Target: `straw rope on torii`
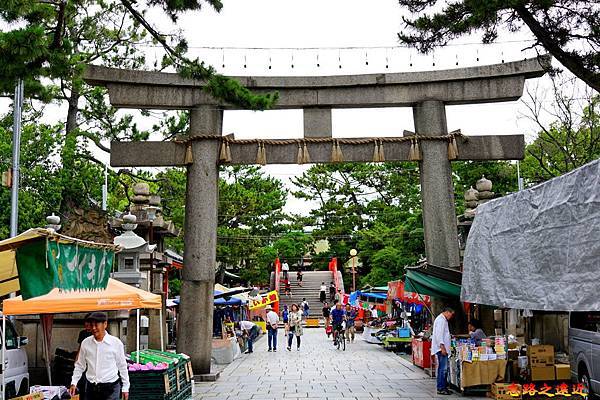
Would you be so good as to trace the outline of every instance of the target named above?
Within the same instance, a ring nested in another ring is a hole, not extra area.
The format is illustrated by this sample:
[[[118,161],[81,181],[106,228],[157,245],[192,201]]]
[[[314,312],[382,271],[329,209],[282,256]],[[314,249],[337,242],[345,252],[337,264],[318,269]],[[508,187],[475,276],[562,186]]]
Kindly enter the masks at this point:
[[[401,143],[410,142],[408,161],[418,161],[422,159],[419,143],[421,141],[448,141],[448,160],[455,160],[458,156],[458,146],[456,138],[461,138],[464,142],[468,141],[468,137],[464,136],[459,129],[446,134],[433,136],[421,136],[405,130],[405,136],[401,137],[344,138],[319,137],[296,139],[234,139],[233,135],[220,136],[212,135],[199,135],[185,140],[181,139],[174,142],[186,144],[186,150],[184,164],[190,165],[193,161],[191,142],[202,140],[216,140],[220,142],[219,162],[225,164],[231,163],[236,164],[232,157],[231,146],[257,144],[256,160],[255,164],[264,165],[268,163],[265,145],[274,146],[283,146],[298,145],[296,161],[298,165],[312,162],[308,148],[308,144],[331,144],[331,162],[344,162],[343,152],[340,145],[365,145],[370,144],[374,145],[372,162],[386,162],[384,143]]]

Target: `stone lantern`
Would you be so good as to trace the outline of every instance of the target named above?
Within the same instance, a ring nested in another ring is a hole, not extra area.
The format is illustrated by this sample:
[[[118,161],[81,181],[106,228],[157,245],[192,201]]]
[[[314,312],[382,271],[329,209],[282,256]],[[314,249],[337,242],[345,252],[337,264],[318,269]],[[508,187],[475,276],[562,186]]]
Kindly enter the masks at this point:
[[[113,243],[120,246],[122,249],[118,254],[118,270],[112,275],[115,279],[142,289],[147,290],[148,286],[148,274],[140,269],[140,254],[149,254],[153,252],[156,246],[154,245],[149,245],[145,239],[137,235],[134,231],[137,227],[137,219],[135,215],[128,213],[122,217],[123,222],[121,226],[123,230],[122,234],[114,238]]]

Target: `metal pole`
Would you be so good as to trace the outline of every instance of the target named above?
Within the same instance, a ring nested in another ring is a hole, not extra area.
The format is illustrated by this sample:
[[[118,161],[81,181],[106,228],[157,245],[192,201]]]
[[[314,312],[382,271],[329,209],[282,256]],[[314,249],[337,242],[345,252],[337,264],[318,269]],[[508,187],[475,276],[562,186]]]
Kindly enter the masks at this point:
[[[356,260],[356,256],[353,256],[353,265],[352,269],[353,281],[353,287],[352,291],[355,292],[356,290],[355,281],[356,273],[355,264]]]
[[[12,177],[11,208],[10,231],[11,238],[18,234],[18,201],[20,174],[20,153],[21,131],[22,106],[23,102],[23,93],[24,87],[23,80],[20,78],[16,85],[14,98],[13,127],[13,154]]]
[[[163,312],[162,303],[161,306],[159,313],[160,325],[160,341],[161,351],[164,351],[164,335],[163,330],[164,332],[163,323]]]
[[[6,339],[5,341],[6,335],[5,336],[6,328],[6,319],[4,313],[2,316],[2,346],[1,350],[2,356],[2,366],[1,364],[2,376],[1,383],[0,398],[3,399],[5,398],[5,373],[6,375],[5,366],[6,366],[5,361],[5,349]]]
[[[102,210],[106,212],[107,206],[107,196],[108,184],[107,180],[108,175],[107,170],[107,166],[105,163],[104,178],[104,183],[102,189]]]
[[[518,184],[518,190],[520,191],[524,189],[523,179],[520,174],[520,163],[517,159],[517,166]]]
[[[136,362],[139,363],[140,357],[140,310],[136,308]]]

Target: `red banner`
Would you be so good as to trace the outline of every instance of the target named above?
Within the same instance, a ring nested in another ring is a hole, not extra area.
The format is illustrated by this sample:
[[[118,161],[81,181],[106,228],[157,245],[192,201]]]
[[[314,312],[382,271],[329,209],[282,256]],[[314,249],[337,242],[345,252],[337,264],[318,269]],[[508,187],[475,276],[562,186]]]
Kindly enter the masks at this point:
[[[279,292],[280,286],[281,265],[279,258],[276,258],[274,263],[275,269],[275,291]],[[274,303],[273,302],[273,307],[274,311],[278,313],[279,311],[279,301],[278,301]]]
[[[404,281],[393,281],[388,283],[388,300],[398,300],[407,302],[412,303],[423,304],[429,306],[431,305],[431,301],[430,296],[426,295],[420,295],[414,292],[405,292],[404,287]]]

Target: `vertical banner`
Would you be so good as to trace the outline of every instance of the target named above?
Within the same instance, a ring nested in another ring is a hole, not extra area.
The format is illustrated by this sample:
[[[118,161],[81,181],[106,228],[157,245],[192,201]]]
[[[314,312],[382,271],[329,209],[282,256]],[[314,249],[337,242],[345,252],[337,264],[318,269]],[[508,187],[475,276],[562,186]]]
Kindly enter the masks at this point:
[[[280,286],[281,264],[279,258],[276,258],[274,263],[275,269],[275,292],[276,290],[279,294]],[[277,299],[277,301],[273,303],[273,308],[275,312],[279,313],[279,302]]]

